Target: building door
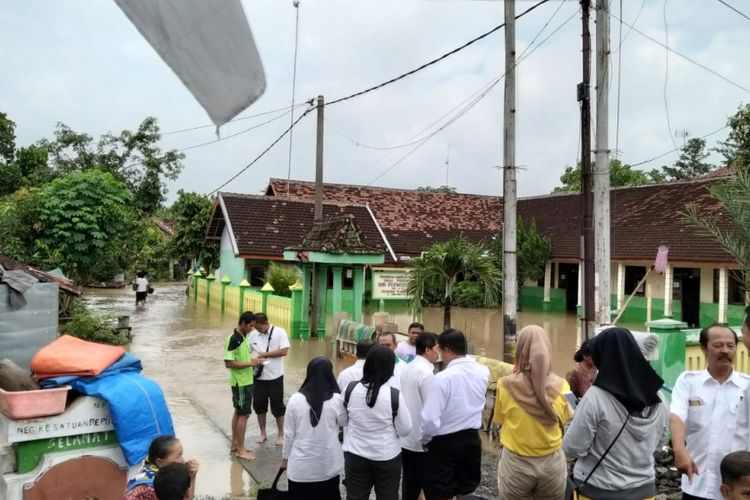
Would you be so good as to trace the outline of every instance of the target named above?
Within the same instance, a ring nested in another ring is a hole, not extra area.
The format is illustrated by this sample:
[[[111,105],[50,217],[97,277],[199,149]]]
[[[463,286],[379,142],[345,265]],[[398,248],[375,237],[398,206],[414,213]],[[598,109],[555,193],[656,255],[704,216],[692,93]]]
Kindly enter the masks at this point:
[[[560,288],[566,290],[566,310],[568,311],[577,312],[578,292],[578,264],[560,263],[558,265],[559,272],[558,283]]]
[[[674,290],[673,297],[675,301],[679,300],[681,305],[682,313],[681,318],[683,322],[687,323],[689,328],[696,328],[700,326],[700,269],[696,268],[674,268],[674,282],[678,285]]]

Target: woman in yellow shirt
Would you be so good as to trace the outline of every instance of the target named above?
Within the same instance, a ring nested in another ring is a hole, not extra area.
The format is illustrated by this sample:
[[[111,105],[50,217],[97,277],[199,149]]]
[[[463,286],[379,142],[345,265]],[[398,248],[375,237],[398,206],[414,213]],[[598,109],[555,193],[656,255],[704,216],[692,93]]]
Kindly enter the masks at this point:
[[[532,325],[523,328],[518,335],[515,374],[500,379],[497,388],[494,419],[501,427],[501,442],[503,448],[498,469],[498,486],[501,498],[508,500],[532,499],[537,500],[560,500],[564,498],[567,479],[567,467],[565,455],[561,449],[564,425],[569,420],[571,411],[565,396],[570,390],[567,381],[551,372],[551,343],[548,335],[542,327]]]

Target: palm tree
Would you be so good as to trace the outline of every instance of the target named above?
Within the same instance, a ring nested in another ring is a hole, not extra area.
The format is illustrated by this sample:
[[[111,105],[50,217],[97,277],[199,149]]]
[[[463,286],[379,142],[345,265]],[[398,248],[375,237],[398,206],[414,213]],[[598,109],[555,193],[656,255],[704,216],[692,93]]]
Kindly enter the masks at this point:
[[[699,212],[698,207],[694,204],[687,205],[685,215],[688,221],[709,235],[714,237],[725,250],[734,257],[741,266],[745,291],[750,290],[750,168],[738,168],[735,176],[727,181],[714,184],[710,187],[711,195],[721,203],[728,217],[720,219]]]
[[[408,291],[412,298],[413,304],[418,308],[422,308],[422,300],[428,288],[434,286],[444,291],[443,297],[444,309],[444,329],[450,328],[451,320],[451,307],[454,285],[460,280],[477,282],[484,291],[483,301],[486,306],[494,306],[499,302],[502,288],[502,273],[495,263],[484,245],[471,243],[465,236],[458,236],[446,242],[432,244],[420,257],[410,261],[411,270]]]

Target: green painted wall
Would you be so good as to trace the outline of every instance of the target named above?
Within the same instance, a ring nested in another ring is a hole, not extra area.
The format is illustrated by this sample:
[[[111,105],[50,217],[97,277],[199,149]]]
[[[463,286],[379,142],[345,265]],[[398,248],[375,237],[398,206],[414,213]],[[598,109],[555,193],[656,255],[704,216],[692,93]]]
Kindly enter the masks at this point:
[[[227,275],[232,281],[232,285],[238,286],[241,281],[245,279],[245,263],[244,259],[235,257],[233,251],[229,250],[220,250],[220,274],[222,275],[216,278],[220,279]]]
[[[107,431],[80,435],[46,439],[24,442],[15,444],[17,465],[17,473],[22,474],[32,471],[41,461],[43,456],[50,453],[79,449],[92,448],[117,444],[118,441],[114,431]]]
[[[565,297],[566,291],[563,289],[550,289],[550,302],[547,304],[544,303],[544,288],[536,286],[521,286],[520,303],[522,309],[538,310],[542,310],[554,312],[565,312],[566,308],[566,301]]]

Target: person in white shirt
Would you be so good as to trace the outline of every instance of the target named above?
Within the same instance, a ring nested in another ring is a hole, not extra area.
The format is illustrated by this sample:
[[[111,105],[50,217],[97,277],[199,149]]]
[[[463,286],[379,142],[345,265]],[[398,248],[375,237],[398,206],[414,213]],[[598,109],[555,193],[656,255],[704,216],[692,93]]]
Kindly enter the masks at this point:
[[[373,486],[378,500],[398,500],[399,483],[401,476],[401,448],[399,438],[408,435],[412,427],[409,411],[404,398],[400,391],[388,385],[388,381],[393,375],[395,360],[392,350],[376,346],[371,349],[365,362],[362,381],[353,382],[345,389],[343,405],[346,415],[346,431],[343,445],[347,496],[347,500],[368,500]]]
[[[134,289],[136,293],[136,307],[144,308],[148,294],[149,283],[147,279],[144,271],[138,271],[136,279],[134,283]]]
[[[363,367],[367,356],[374,343],[370,340],[362,340],[357,343],[356,350],[356,361],[350,366],[341,371],[338,377],[337,381],[341,391],[343,393],[351,382],[361,380],[363,373]]]
[[[271,412],[277,423],[277,437],[276,444],[280,446],[283,442],[284,417],[286,408],[283,401],[284,389],[283,383],[284,367],[283,359],[288,353],[290,346],[286,331],[279,327],[269,324],[267,314],[257,313],[255,317],[255,331],[250,334],[250,345],[254,359],[266,361],[255,368],[253,408],[257,415],[260,431],[260,435],[256,441],[259,445],[267,440],[266,425],[266,416],[270,399]]]
[[[435,376],[426,402],[421,414],[421,442],[427,446],[425,488],[426,500],[452,498],[458,495],[467,495],[476,489],[481,479],[481,444],[478,432],[482,424],[482,415],[489,378],[489,369],[466,356],[467,344],[464,333],[450,328],[439,335],[438,342],[442,360],[447,367]]]
[[[417,336],[415,347],[416,357],[404,369],[401,375],[401,386],[412,420],[412,429],[408,436],[401,438],[403,475],[402,484],[402,500],[417,500],[424,487],[425,467],[424,463],[425,451],[421,441],[421,413],[428,395],[434,375],[434,364],[437,360],[439,355],[437,334],[425,332]]]
[[[289,486],[289,497],[294,500],[304,500],[312,498],[323,500],[340,500],[339,478],[344,465],[341,446],[337,435],[338,427],[345,423],[345,415],[339,388],[334,377],[332,363],[327,357],[316,357],[308,363],[306,378],[299,391],[291,396],[288,403],[284,425],[284,439],[281,468],[286,469]]]
[[[675,465],[682,474],[683,499],[721,499],[720,460],[729,453],[748,448],[748,408],[745,393],[750,383],[750,376],[740,373],[733,369],[738,338],[734,331],[724,325],[711,325],[700,332],[699,341],[707,361],[707,370],[683,372],[677,379],[672,394],[670,428],[675,456]]]
[[[395,334],[391,332],[383,332],[378,335],[377,340],[378,345],[390,349],[394,354],[395,361],[393,377],[388,381],[388,385],[397,389],[400,389],[400,383],[402,370],[408,364],[395,355],[395,351],[397,346],[397,342]]]
[[[416,340],[418,336],[424,332],[424,325],[418,322],[414,322],[409,325],[408,332],[408,339],[399,343],[394,353],[402,360],[407,363],[409,363],[417,356],[416,347]]]

